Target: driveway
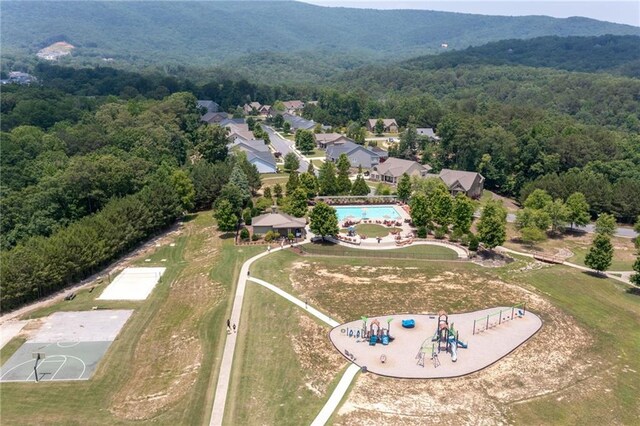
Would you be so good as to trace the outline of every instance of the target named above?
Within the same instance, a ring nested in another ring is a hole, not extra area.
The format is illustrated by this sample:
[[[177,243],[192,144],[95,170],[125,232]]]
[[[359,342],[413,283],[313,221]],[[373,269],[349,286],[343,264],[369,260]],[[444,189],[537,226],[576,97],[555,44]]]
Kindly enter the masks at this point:
[[[301,174],[308,170],[309,164],[308,162],[301,154],[294,150],[294,142],[280,137],[274,130],[274,129],[266,125],[262,125],[262,128],[266,131],[269,136],[271,144],[275,150],[281,153],[283,158],[287,153],[292,152],[299,158],[300,162],[300,166],[298,170]]]

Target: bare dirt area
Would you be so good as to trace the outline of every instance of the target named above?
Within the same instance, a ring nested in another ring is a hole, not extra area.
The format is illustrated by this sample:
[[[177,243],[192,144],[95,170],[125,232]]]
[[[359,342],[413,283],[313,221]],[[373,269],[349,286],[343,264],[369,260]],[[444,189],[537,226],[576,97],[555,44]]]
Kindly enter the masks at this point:
[[[593,377],[594,367],[601,361],[593,355],[585,355],[593,340],[588,331],[578,325],[573,318],[554,306],[542,297],[523,286],[497,279],[496,275],[471,265],[448,266],[413,266],[409,269],[399,266],[376,267],[359,265],[354,266],[309,261],[294,263],[291,278],[295,290],[315,301],[341,320],[351,320],[363,315],[383,315],[402,312],[431,313],[443,308],[451,312],[463,312],[486,307],[526,302],[528,308],[542,317],[544,324],[540,331],[511,354],[485,369],[462,378],[419,380],[390,379],[370,374],[361,374],[335,419],[335,424],[346,425],[391,424],[395,425],[454,424],[508,424],[509,406],[545,395],[557,393],[559,398],[568,397],[579,387],[580,391],[596,392],[600,382]],[[516,281],[520,271],[514,269]],[[522,272],[532,269],[525,265]]]
[[[209,278],[208,272],[219,251],[211,248],[220,246],[214,227],[198,228],[191,222],[185,226],[185,233],[189,236],[184,252],[185,267],[171,285],[167,296],[138,341],[134,357],[131,362],[135,365],[134,373],[113,397],[110,409],[112,413],[123,419],[136,420],[152,418],[172,404],[181,399],[195,384],[203,357],[202,345],[197,324],[216,301],[222,300],[225,291],[223,287]]]
[[[319,397],[325,396],[330,383],[334,378],[335,372],[340,370],[345,364],[344,358],[334,349],[329,339],[321,338],[327,335],[327,329],[307,316],[301,315],[298,320],[301,332],[302,336],[289,336],[291,339],[293,348],[299,360],[305,375],[305,386]],[[318,339],[301,337],[303,336],[319,336]]]

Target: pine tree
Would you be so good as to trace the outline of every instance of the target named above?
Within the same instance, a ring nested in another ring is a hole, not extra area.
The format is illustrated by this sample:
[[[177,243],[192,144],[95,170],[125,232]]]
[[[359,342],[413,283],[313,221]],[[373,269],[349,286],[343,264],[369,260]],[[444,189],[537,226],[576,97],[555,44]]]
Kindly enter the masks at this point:
[[[401,201],[406,203],[409,199],[411,195],[412,188],[411,183],[411,179],[407,173],[403,173],[398,184],[397,189],[397,196]]]
[[[370,189],[363,177],[362,168],[363,167],[359,166],[357,176],[355,181],[351,189],[351,194],[358,196],[365,196],[370,193]]]
[[[351,182],[349,178],[349,172],[351,165],[347,155],[343,153],[339,157],[336,164],[338,172],[337,179],[337,189],[339,195],[348,195],[351,190]]]
[[[242,169],[241,164],[236,164],[232,171],[229,179],[229,183],[236,185],[238,188],[244,204],[250,199],[251,195],[251,191],[249,183],[246,175]]]
[[[289,173],[289,178],[286,184],[286,195],[289,196],[298,188],[300,184],[298,176],[298,172],[294,170]]]
[[[288,213],[296,217],[304,217],[307,212],[307,194],[304,188],[298,187],[293,192],[289,197],[288,209]]]
[[[324,196],[337,195],[338,192],[336,176],[336,172],[334,164],[330,162],[325,162],[321,167],[319,173],[318,181],[319,189],[319,195]]]

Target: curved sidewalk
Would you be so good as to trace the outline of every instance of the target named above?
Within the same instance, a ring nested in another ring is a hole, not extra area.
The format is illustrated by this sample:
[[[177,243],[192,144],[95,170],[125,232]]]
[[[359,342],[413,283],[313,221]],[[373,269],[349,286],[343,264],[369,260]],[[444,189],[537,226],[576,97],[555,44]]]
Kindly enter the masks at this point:
[[[382,241],[381,243],[373,242],[362,242],[358,245],[349,243],[330,237],[326,237],[327,240],[342,246],[365,250],[380,250],[401,249],[417,245],[431,245],[444,247],[455,251],[459,259],[468,259],[469,257],[467,250],[457,245],[440,241],[420,240],[414,240],[410,245],[399,246],[394,243],[396,242]]]

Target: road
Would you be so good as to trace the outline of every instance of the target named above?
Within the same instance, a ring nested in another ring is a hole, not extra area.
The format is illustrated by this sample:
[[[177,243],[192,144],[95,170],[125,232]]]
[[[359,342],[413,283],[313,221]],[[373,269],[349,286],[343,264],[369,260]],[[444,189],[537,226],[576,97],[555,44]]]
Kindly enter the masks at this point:
[[[614,235],[618,237],[629,238],[636,238],[639,234],[631,228],[617,227]],[[595,233],[595,225],[591,223],[584,226],[574,226],[574,230],[580,231],[588,233]],[[507,216],[507,222],[512,223],[516,221],[516,215],[510,212]],[[478,218],[480,212],[477,212],[476,215]]]
[[[288,140],[281,137],[275,132],[273,128],[262,124],[262,128],[266,131],[269,136],[271,144],[275,150],[281,153],[283,158],[287,153],[292,152],[299,158],[300,162],[300,166],[298,170],[301,174],[307,171],[309,166],[307,159],[294,149],[294,142]]]

